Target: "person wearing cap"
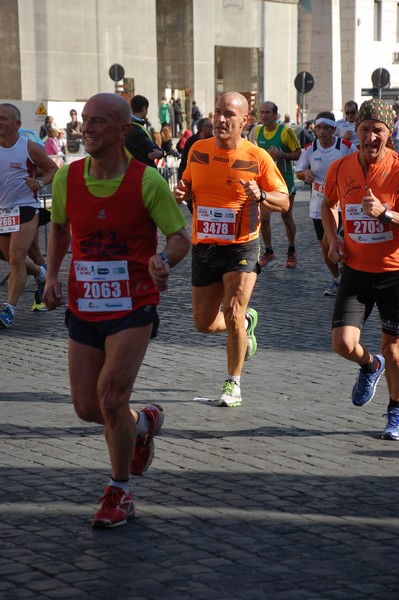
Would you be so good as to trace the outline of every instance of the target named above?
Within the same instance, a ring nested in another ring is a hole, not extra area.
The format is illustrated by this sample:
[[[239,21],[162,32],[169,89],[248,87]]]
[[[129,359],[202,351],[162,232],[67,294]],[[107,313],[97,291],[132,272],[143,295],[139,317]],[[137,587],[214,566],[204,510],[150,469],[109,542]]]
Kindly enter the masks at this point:
[[[385,370],[389,396],[386,427],[382,435],[384,439],[399,440],[399,194],[399,157],[392,149],[393,116],[390,104],[377,98],[363,102],[356,118],[356,130],[359,140],[359,151],[336,161],[330,167],[327,174],[321,213],[323,225],[329,244],[329,259],[336,263],[343,263],[341,283],[336,299],[332,325],[332,345],[335,352],[360,366],[357,379],[352,391],[352,401],[355,406],[364,406],[373,398],[378,381]],[[381,324],[381,354],[372,354],[361,340],[362,329],[375,304],[378,308]],[[343,226],[343,241],[337,235],[338,202],[341,206]]]
[[[296,165],[295,171],[298,179],[302,180],[311,185],[311,196],[309,208],[309,213],[321,248],[324,261],[332,276],[332,281],[330,285],[324,292],[324,296],[335,296],[339,287],[340,277],[338,266],[328,258],[328,247],[321,219],[321,207],[326,174],[330,165],[333,161],[356,151],[356,147],[347,140],[335,136],[336,126],[334,114],[325,110],[316,116],[315,127],[317,139],[305,147]]]

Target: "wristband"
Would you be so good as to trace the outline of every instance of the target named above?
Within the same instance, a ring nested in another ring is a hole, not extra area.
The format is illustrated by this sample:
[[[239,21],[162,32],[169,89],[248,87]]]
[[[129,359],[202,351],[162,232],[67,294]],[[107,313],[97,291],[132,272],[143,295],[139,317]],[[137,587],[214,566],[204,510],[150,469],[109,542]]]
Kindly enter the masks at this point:
[[[169,260],[168,258],[164,252],[160,252],[158,255],[161,257],[162,261],[168,264],[169,266],[170,262],[169,264]]]

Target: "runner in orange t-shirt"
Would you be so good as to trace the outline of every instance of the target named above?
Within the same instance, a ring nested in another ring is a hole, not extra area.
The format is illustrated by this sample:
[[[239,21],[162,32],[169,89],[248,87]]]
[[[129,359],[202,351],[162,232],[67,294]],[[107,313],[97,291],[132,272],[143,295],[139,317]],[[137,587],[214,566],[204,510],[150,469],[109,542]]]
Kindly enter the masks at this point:
[[[227,330],[227,341],[226,345],[228,373],[220,398],[213,403],[218,406],[239,406],[242,400],[241,396],[240,377],[244,360],[249,360],[255,353],[257,345],[254,332],[258,319],[257,311],[252,308],[247,308],[258,273],[260,210],[260,204],[276,212],[285,212],[289,209],[288,191],[283,178],[268,153],[242,138],[241,133],[248,119],[248,105],[244,96],[234,91],[221,96],[216,105],[214,127],[216,137],[196,142],[190,150],[187,166],[174,194],[178,202],[188,199],[193,200],[193,215],[192,290],[193,312],[196,328],[203,333],[218,333]]]
[[[378,381],[385,369],[390,399],[388,404],[387,425],[382,436],[386,439],[399,440],[399,194],[399,157],[392,149],[392,139],[393,117],[391,108],[385,101],[375,99],[362,103],[356,119],[356,130],[359,140],[359,151],[333,163],[327,173],[322,211],[322,221],[329,245],[329,257],[334,263],[343,262],[342,276],[334,310],[332,338],[333,348],[338,354],[360,366],[358,377],[352,392],[352,403],[357,406],[364,406],[373,398]],[[382,355],[372,355],[360,341],[361,331],[375,303],[379,311],[382,329]],[[338,219],[338,202],[341,207],[344,235],[343,241],[339,239],[336,226]]]

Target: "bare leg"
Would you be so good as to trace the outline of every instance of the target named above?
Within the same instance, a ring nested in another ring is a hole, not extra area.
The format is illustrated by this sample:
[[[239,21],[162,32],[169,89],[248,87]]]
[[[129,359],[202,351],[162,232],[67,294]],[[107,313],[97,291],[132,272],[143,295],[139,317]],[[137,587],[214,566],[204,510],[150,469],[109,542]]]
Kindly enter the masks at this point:
[[[123,330],[106,338],[105,352],[70,340],[69,345],[69,364],[72,399],[78,416],[87,421],[103,424],[112,468],[112,477],[117,480],[127,480],[129,476],[129,469],[133,454],[137,432],[137,413],[131,411],[129,405],[130,395],[150,338],[152,328],[152,324],[144,327]]]
[[[288,243],[289,246],[295,246],[296,226],[293,216],[293,210],[295,197],[295,193],[291,193],[289,197],[290,206],[288,211],[286,213],[282,213],[282,219],[285,226]]]

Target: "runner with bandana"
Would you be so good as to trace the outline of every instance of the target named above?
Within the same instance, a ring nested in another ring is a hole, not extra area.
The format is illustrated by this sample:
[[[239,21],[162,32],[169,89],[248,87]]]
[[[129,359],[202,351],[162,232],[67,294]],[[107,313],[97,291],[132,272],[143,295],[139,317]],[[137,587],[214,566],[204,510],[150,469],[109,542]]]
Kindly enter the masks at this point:
[[[386,427],[382,435],[384,439],[399,440],[399,193],[399,157],[392,149],[393,116],[391,108],[385,100],[373,99],[362,103],[356,119],[356,130],[359,140],[359,151],[334,162],[328,170],[322,207],[322,222],[329,244],[329,258],[336,263],[343,262],[341,284],[336,299],[332,327],[332,343],[334,351],[360,367],[357,379],[352,391],[352,401],[355,406],[364,406],[373,398],[378,381],[385,370],[389,396]],[[381,354],[372,355],[361,340],[362,329],[375,304],[378,309],[381,322]],[[343,241],[337,236],[338,202],[341,206],[344,234]]]

